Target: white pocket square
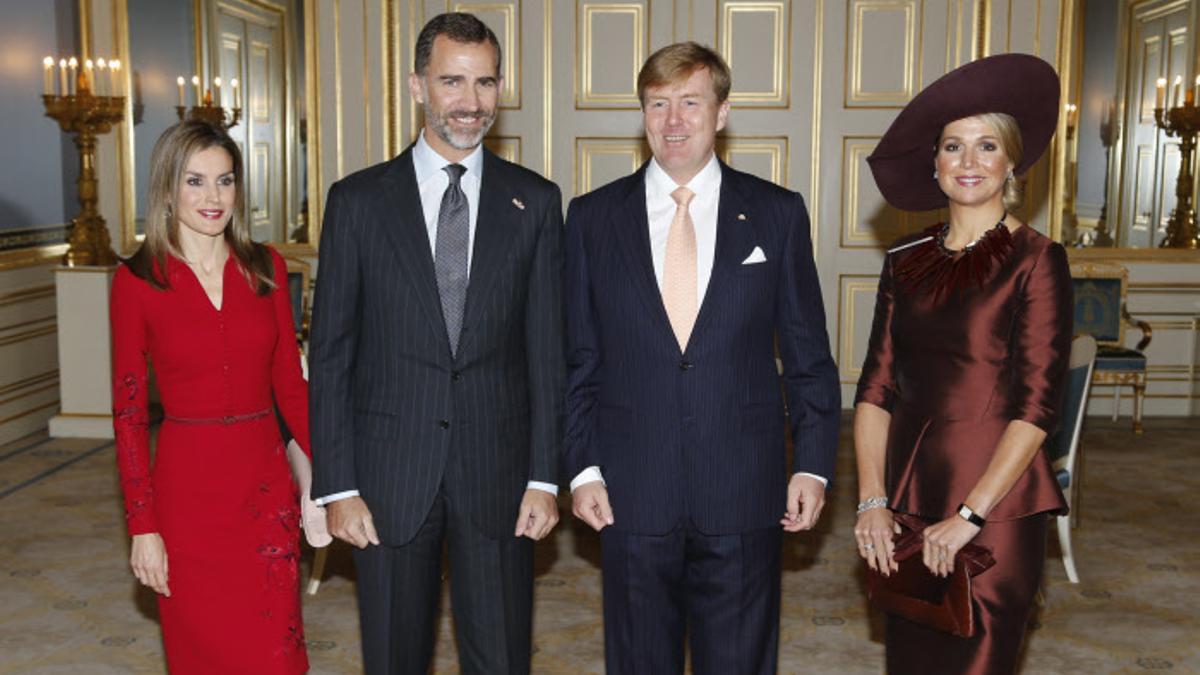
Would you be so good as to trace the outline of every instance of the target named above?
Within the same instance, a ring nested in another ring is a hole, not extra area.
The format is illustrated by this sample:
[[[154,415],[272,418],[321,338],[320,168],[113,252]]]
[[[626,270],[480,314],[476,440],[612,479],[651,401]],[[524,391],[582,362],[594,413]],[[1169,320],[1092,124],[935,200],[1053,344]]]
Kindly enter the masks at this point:
[[[755,264],[765,262],[767,259],[764,253],[760,247],[756,246],[746,259],[740,264],[745,265]]]

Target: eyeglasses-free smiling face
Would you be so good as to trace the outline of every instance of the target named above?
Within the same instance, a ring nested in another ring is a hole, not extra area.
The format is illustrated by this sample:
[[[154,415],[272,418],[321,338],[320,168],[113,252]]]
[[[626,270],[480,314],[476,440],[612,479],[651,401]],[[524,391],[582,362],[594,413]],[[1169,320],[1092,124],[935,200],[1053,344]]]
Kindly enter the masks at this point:
[[[982,206],[994,201],[1002,205],[1004,187],[1007,176],[1014,166],[1001,143],[997,131],[979,117],[968,117],[951,122],[944,127],[937,148],[935,164],[939,186],[951,202],[965,206]]]
[[[238,188],[234,172],[233,161],[228,152],[220,146],[213,146],[197,152],[188,159],[181,177],[173,207],[175,219],[180,226],[197,234],[208,236],[217,236],[222,234],[232,218]]]
[[[643,108],[644,126],[648,143],[656,161],[678,185],[684,185],[705,166],[714,151],[716,133],[725,127],[730,106],[728,101],[718,102],[711,74],[707,68],[698,68],[685,80],[646,89]]]
[[[425,74],[412,73],[409,80],[410,94],[422,104],[425,118],[426,140],[437,152],[448,159],[461,159],[475,149],[495,121],[498,98],[503,81],[499,75],[496,50],[490,43],[461,43],[444,36],[435,38]]]

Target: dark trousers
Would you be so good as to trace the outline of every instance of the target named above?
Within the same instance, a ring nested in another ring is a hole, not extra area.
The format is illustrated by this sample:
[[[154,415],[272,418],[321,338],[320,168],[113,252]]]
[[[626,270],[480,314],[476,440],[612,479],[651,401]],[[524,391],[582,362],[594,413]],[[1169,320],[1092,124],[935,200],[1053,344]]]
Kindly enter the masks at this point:
[[[355,551],[364,669],[368,675],[426,675],[431,664],[441,587],[442,545],[448,548],[451,600],[462,674],[526,674],[530,672],[532,597],[532,541],[526,538],[490,539],[478,531],[467,516],[455,508],[455,503],[442,492],[438,495],[424,524],[412,541],[400,546],[372,546]]]
[[[684,639],[686,630],[695,675],[751,675],[777,672],[780,597],[781,528],[773,528],[729,535],[709,536],[683,525],[667,535],[653,536],[622,533],[610,527],[602,531],[603,583],[606,669],[610,675],[668,675],[684,672]]]

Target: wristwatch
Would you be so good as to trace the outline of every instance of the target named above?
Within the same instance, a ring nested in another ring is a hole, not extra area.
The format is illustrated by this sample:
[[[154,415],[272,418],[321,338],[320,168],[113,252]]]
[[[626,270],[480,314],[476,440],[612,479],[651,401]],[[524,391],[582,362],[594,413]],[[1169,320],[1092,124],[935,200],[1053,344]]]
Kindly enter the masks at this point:
[[[975,512],[963,502],[958,506],[957,515],[967,521],[981,528],[986,524],[986,519]]]

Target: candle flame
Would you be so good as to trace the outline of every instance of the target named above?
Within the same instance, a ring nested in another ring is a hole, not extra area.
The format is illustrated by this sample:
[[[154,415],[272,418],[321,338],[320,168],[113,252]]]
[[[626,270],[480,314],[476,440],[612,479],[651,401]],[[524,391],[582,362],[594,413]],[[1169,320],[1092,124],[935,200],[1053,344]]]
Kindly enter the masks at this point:
[[[96,62],[97,68],[102,69],[107,68],[107,61],[103,58],[99,58]]]
[[[1156,81],[1156,86],[1161,88],[1166,86],[1167,81],[1165,77],[1159,77]]]
[[[235,89],[238,88],[239,82],[240,81],[236,78],[232,78],[230,82],[231,86]],[[1200,76],[1197,77],[1197,82],[1200,83]]]
[[[72,57],[68,60],[67,65],[72,68],[76,68],[78,65],[78,61],[76,57]]]
[[[222,83],[222,81],[220,77],[219,76],[214,78],[213,82],[215,86],[220,87]]]
[[[178,76],[176,81],[178,86],[182,86],[185,84],[185,80],[182,76]]]
[[[199,85],[200,81],[198,75],[193,75],[191,79],[191,83],[194,85]]]
[[[1181,84],[1182,80],[1182,76],[1179,75],[1178,74],[1174,80],[1174,84],[1179,85],[1177,84]]]
[[[43,61],[44,67],[48,68],[52,68],[54,65],[54,61],[52,56],[46,56]],[[1197,79],[1200,80],[1200,78]]]
[[[110,62],[109,66],[113,70],[119,70],[121,67],[121,61],[115,59]]]

